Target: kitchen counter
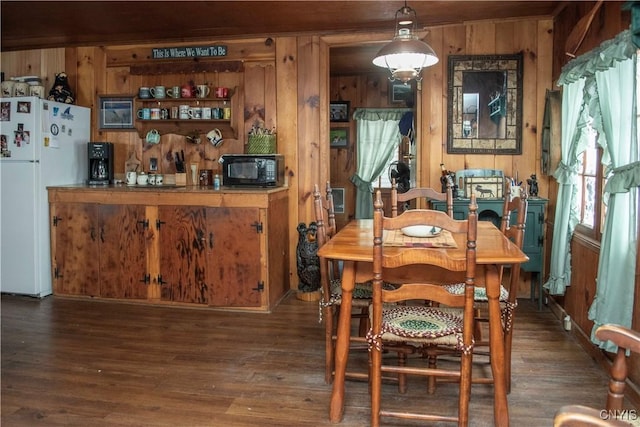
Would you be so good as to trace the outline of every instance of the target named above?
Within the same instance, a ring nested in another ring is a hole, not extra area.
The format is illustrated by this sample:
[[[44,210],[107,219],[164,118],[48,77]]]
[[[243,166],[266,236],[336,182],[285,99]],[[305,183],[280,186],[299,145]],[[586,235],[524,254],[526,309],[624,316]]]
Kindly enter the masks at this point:
[[[50,210],[53,290],[55,295],[123,300],[161,304],[259,311],[270,311],[289,290],[288,188],[250,188],[224,187],[216,191],[211,187],[187,186],[67,185],[48,187]]]
[[[288,193],[288,187],[232,187],[224,186],[219,190],[214,190],[213,187],[165,185],[161,186],[116,184],[112,185],[92,185],[76,184],[74,185],[55,186],[47,187],[49,194],[49,203],[64,202],[73,202],[111,204],[171,205],[202,205],[214,207],[256,207],[267,208],[270,202],[286,197]]]

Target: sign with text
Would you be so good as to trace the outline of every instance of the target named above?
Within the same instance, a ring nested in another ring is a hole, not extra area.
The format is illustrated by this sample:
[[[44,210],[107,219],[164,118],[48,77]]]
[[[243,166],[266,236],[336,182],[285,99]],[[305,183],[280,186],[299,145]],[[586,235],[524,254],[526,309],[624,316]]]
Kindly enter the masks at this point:
[[[227,55],[227,46],[223,45],[215,45],[213,46],[183,47],[177,47],[155,48],[152,49],[152,59],[167,59],[205,57],[223,57]]]

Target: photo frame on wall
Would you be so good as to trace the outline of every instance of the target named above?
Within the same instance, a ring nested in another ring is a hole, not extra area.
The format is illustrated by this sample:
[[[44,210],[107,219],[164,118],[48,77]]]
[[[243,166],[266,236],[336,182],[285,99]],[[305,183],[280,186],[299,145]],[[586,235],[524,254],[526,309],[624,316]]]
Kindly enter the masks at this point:
[[[349,143],[348,139],[349,135],[349,128],[330,128],[330,148],[336,148],[347,147]]]
[[[333,188],[332,193],[334,204],[334,212],[337,214],[341,214],[345,213],[345,188]]]
[[[349,113],[350,101],[331,101],[330,104],[330,122],[349,122]]]
[[[135,129],[133,119],[133,96],[124,95],[118,96],[105,95],[99,96],[98,103],[99,129],[115,131],[120,130],[131,130]]]
[[[401,82],[395,81],[389,81],[389,103],[394,104],[406,104],[407,101],[412,100],[414,96],[413,91],[413,87],[409,84],[405,84]]]

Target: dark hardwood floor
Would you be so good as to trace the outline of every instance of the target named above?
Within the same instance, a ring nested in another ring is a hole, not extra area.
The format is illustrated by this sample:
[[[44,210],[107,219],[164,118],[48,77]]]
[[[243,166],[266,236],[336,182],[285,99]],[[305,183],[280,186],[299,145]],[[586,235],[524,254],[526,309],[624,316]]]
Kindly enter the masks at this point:
[[[1,302],[1,423],[3,427],[31,426],[329,426],[328,407],[331,386],[324,383],[324,340],[316,303],[299,301],[291,294],[272,314],[231,312],[151,306],[47,297],[43,300],[3,295]],[[556,409],[565,404],[577,403],[600,407],[604,404],[607,376],[581,348],[547,309],[539,313],[529,300],[521,300],[518,308],[513,358],[513,384],[509,399],[511,426],[550,426]],[[435,395],[426,397],[421,379],[411,379],[407,396],[397,397],[395,384],[387,384],[383,390],[390,403],[403,405],[426,404],[445,408],[454,405],[456,390],[455,384],[439,384]],[[368,389],[366,382],[348,381],[343,426],[367,426],[369,417]],[[492,426],[492,385],[473,385],[470,413],[471,426]],[[352,358],[354,362],[366,367],[366,356],[365,352]],[[383,420],[386,425],[417,425],[396,420]]]

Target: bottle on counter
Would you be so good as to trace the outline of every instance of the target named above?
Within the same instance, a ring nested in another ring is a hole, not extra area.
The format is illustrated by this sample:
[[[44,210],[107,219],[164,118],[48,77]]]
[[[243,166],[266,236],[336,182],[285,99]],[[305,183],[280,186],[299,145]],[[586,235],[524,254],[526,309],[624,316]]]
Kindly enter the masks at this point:
[[[214,190],[220,190],[221,186],[220,174],[215,174],[213,182]]]

